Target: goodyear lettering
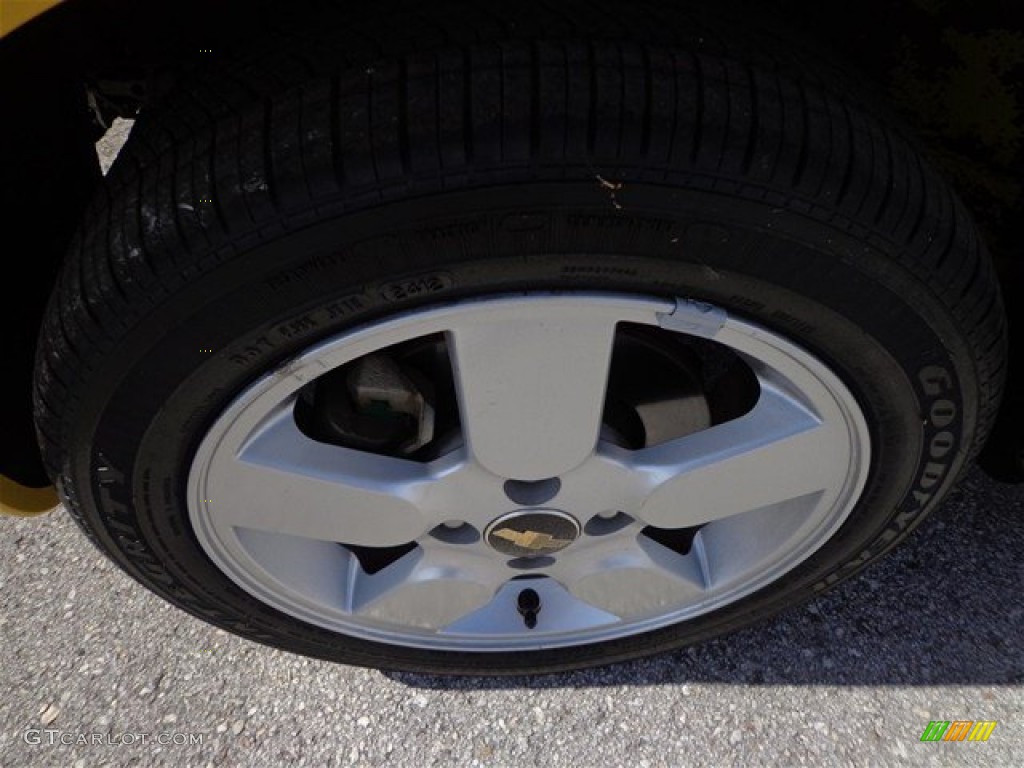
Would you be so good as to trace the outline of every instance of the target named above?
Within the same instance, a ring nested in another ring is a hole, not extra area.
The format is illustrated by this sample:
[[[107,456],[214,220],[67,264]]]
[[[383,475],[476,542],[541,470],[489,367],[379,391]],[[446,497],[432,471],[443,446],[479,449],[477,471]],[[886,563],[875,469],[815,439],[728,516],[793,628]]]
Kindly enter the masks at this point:
[[[910,495],[912,503],[901,508],[894,517],[893,524],[869,547],[840,569],[815,585],[815,589],[825,589],[876,557],[905,532],[921,515],[949,474],[951,465],[956,456],[957,437],[954,431],[946,428],[955,424],[960,416],[956,401],[951,396],[955,390],[955,381],[951,373],[944,367],[932,365],[921,369],[917,376],[924,398],[923,409],[927,416],[924,422],[926,456]]]

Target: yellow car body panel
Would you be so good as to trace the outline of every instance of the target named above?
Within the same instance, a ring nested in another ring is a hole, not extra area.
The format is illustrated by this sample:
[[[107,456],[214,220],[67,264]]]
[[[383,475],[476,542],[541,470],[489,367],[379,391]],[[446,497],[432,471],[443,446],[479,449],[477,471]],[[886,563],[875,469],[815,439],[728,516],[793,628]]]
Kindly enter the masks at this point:
[[[51,486],[40,488],[30,488],[22,485],[0,474],[0,514],[23,517],[30,517],[46,513],[56,507],[59,502],[55,489]]]
[[[58,505],[59,500],[54,487],[32,488],[22,485],[3,475],[0,475],[0,514],[13,516],[28,517],[46,513]],[[62,0],[0,0],[0,38],[5,37],[18,28],[64,1]]]
[[[0,474],[0,514],[27,517],[43,514],[57,506],[59,502],[54,486],[38,488],[28,487]],[[0,38],[7,36],[16,29],[64,1],[62,0],[0,0]]]
[[[0,39],[27,22],[62,2],[64,0],[0,0]]]

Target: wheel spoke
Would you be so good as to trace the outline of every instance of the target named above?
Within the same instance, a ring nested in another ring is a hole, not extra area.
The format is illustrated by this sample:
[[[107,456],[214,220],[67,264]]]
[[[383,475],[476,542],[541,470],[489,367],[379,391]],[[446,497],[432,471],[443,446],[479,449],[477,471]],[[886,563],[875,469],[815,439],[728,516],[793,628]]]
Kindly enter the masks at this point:
[[[414,500],[432,480],[428,465],[370,454],[317,442],[300,433],[288,408],[280,410],[209,484],[205,503],[221,522],[252,529],[365,546],[393,546],[416,540],[432,523],[419,509]]]
[[[667,528],[690,527],[816,493],[835,484],[837,474],[845,476],[849,459],[842,440],[834,439],[836,426],[823,422],[813,413],[781,390],[766,385],[754,410],[740,418],[653,448],[638,451],[630,460],[633,468],[643,475],[652,490],[637,512],[637,516],[652,526]]]
[[[635,531],[629,536],[614,536],[607,547],[600,546],[579,554],[578,559],[553,573],[574,596],[591,606],[624,620],[654,613],[681,602],[699,599],[705,588],[705,576],[697,554],[681,555]]]
[[[428,544],[411,552],[381,571],[371,575],[360,573],[354,577],[350,591],[352,612],[362,617],[428,629],[439,629],[475,611],[492,600],[504,578],[489,555],[474,548]]]
[[[526,633],[530,635],[565,633],[569,634],[577,632],[582,628],[591,628],[614,625],[619,621],[618,617],[576,597],[554,578],[540,578],[527,581],[508,581],[499,590],[493,599],[476,611],[466,615],[442,629],[442,634],[477,636],[482,634],[511,635]],[[532,629],[525,627],[524,620],[517,607],[519,593],[526,588],[534,589],[541,597],[541,611],[536,615],[537,625]]]
[[[599,432],[616,321],[606,308],[552,301],[538,303],[527,311],[499,311],[450,331],[463,425],[472,454],[485,468],[503,477],[531,480],[557,476],[579,466],[593,451]]]

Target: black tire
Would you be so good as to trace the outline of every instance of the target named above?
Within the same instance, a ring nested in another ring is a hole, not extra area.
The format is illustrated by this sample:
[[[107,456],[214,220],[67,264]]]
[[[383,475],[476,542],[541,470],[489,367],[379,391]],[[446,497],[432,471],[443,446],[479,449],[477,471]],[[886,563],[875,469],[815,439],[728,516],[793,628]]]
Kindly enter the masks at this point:
[[[164,598],[206,621],[252,639],[311,656],[374,667],[456,673],[548,672],[625,659],[693,643],[763,619],[848,577],[889,551],[936,506],[981,445],[998,406],[1005,356],[1004,320],[997,284],[970,215],[899,129],[886,124],[820,66],[804,67],[762,40],[729,50],[730,35],[645,4],[629,11],[629,24],[610,24],[597,3],[570,19],[524,2],[493,16],[447,6],[414,24],[393,11],[387,22],[318,23],[302,45],[286,38],[190,77],[141,118],[74,244],[43,328],[36,378],[36,419],[46,461],[72,513],[95,543],[129,574]],[[523,289],[615,291],[699,298],[771,328],[825,359],[856,396],[868,418],[874,448],[868,486],[846,524],[824,547],[778,582],[699,619],[623,640],[525,654],[451,654],[370,643],[311,626],[269,608],[234,586],[203,553],[190,527],[182,492],[192,453],[209,424],[243,387],[314,342],[363,322],[450,299]],[[424,37],[395,41],[376,29],[413,29]],[[556,32],[534,33],[545,18]]]

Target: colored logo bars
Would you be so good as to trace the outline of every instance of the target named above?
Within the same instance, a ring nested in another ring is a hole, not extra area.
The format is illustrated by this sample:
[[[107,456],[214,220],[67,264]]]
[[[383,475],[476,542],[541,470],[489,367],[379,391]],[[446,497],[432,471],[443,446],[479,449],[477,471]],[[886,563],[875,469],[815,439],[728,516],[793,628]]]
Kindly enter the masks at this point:
[[[919,740],[930,742],[938,741],[987,741],[997,724],[997,721],[930,721]]]

